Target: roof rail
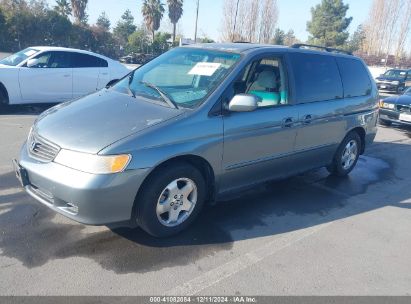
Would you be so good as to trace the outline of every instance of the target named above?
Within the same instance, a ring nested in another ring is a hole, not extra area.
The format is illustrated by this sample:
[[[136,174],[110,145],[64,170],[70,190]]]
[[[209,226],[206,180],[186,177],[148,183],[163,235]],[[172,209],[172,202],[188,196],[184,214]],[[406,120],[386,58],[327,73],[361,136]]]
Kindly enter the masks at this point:
[[[299,49],[304,48],[312,48],[321,49],[327,51],[327,52],[340,53],[349,55],[353,55],[352,52],[347,51],[339,49],[327,47],[314,45],[306,44],[294,44],[290,47],[293,48]]]

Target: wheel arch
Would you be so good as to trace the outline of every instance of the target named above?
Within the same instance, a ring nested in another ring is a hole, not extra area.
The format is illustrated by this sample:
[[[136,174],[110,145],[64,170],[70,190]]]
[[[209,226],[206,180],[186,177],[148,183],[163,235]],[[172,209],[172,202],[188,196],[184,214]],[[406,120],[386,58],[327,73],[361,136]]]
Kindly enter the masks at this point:
[[[141,185],[136,195],[135,202],[133,208],[133,214],[135,214],[135,210],[138,198],[141,192],[149,179],[149,177],[159,170],[167,166],[178,163],[187,163],[195,167],[200,171],[204,178],[206,185],[207,190],[206,197],[206,202],[210,203],[214,202],[216,196],[215,175],[214,171],[212,167],[208,161],[204,158],[200,156],[192,154],[186,154],[173,157],[162,162],[155,166],[147,176]]]
[[[8,92],[5,86],[1,81],[0,83],[0,90],[4,92],[6,97],[6,104],[9,104],[9,97]]]
[[[352,129],[346,134],[353,132],[356,132],[359,136],[361,140],[361,145],[360,154],[363,154],[365,151],[365,142],[366,132],[364,128],[362,127],[356,127]]]

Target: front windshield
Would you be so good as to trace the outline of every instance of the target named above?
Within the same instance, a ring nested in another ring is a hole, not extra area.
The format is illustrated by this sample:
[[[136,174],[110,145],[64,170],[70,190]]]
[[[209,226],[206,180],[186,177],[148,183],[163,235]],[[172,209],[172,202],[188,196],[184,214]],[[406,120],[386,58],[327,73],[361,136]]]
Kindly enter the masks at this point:
[[[164,103],[165,99],[171,100],[176,106],[192,108],[197,107],[205,98],[228,74],[232,67],[238,62],[240,55],[235,53],[189,48],[177,48],[158,57],[135,71],[113,87],[114,90],[125,93],[129,92],[134,96],[138,96],[145,97],[156,102],[160,102]]]
[[[405,78],[406,76],[406,71],[404,70],[388,70],[388,71],[384,73],[385,78],[386,77],[395,78]]]
[[[35,54],[39,52],[40,51],[32,48],[28,48],[7,57],[0,61],[0,64],[11,66],[16,66],[28,58]]]

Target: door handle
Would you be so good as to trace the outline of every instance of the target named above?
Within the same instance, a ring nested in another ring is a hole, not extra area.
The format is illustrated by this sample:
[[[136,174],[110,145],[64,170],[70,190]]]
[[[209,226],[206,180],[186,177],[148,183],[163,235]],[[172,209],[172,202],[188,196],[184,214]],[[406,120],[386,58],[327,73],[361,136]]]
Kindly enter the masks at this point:
[[[282,127],[285,128],[290,128],[294,125],[294,121],[293,118],[289,117],[290,118],[285,118],[283,121]]]
[[[66,78],[72,76],[69,74],[64,74],[66,75],[62,76]]]
[[[312,116],[310,115],[305,115],[303,118],[302,123],[305,125],[310,124],[312,121]]]

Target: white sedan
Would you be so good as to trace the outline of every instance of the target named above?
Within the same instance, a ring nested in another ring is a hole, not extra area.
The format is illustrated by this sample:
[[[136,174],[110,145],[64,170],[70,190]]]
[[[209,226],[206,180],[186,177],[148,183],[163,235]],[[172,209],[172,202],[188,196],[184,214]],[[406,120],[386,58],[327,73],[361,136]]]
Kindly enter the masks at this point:
[[[80,97],[96,91],[120,79],[128,74],[130,70],[120,63],[109,58],[91,52],[74,49],[55,47],[31,47],[12,55],[0,61],[0,106],[6,104],[49,103],[56,103],[65,101]]]

